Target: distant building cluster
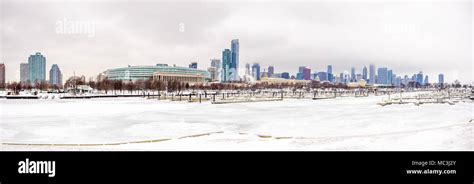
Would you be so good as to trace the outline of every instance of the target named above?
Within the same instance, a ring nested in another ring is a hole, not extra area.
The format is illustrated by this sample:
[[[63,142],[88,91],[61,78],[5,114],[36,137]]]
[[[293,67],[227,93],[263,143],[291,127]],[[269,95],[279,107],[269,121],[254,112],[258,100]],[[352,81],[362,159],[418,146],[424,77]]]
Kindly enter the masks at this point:
[[[235,39],[231,41],[231,49],[225,49],[222,53],[222,67],[221,72],[220,72],[222,76],[220,81],[225,82],[236,81],[240,80],[239,73],[238,75],[239,61],[239,39]]]
[[[47,72],[46,67],[46,58],[39,51],[33,55],[29,55],[27,63],[20,63],[20,84],[29,84],[34,85],[40,83],[48,83],[53,86],[62,87],[63,83],[62,78],[63,76],[59,67],[57,64],[53,64],[49,72],[49,81],[46,77]],[[5,84],[5,65],[0,63],[0,84]]]
[[[239,76],[239,39],[231,39],[230,49],[223,49],[221,59],[210,59],[211,65],[205,70],[198,69],[198,62],[191,62],[188,67],[169,66],[168,64],[157,64],[154,66],[132,66],[109,69],[101,73],[97,76],[97,80],[101,81],[106,79],[133,82],[140,80],[147,80],[151,79],[162,82],[175,81],[187,83],[223,82],[223,83],[240,81],[244,82],[259,81],[264,81],[274,83],[278,82],[301,83],[298,81],[318,81],[323,83],[342,84],[350,86],[360,86],[401,87],[407,86],[416,87],[424,86],[430,84],[428,75],[424,75],[422,71],[410,76],[406,75],[402,76],[396,74],[393,70],[386,67],[382,67],[376,68],[374,64],[362,68],[360,74],[355,67],[350,67],[350,72],[344,71],[335,75],[332,65],[327,65],[326,69],[322,71],[317,71],[305,66],[299,66],[297,71],[294,76],[285,71],[277,74],[275,67],[271,65],[266,68],[262,68],[258,62],[245,64],[245,72]],[[53,64],[49,72],[49,80],[46,79],[46,57],[39,52],[28,57],[28,63],[20,63],[20,82],[24,84],[34,84],[48,82],[50,85],[63,86],[63,77],[60,69],[57,64]],[[5,64],[0,64],[0,86],[5,86]],[[445,82],[444,74],[438,74],[437,86],[443,86]],[[85,81],[85,77],[82,76],[80,81]]]

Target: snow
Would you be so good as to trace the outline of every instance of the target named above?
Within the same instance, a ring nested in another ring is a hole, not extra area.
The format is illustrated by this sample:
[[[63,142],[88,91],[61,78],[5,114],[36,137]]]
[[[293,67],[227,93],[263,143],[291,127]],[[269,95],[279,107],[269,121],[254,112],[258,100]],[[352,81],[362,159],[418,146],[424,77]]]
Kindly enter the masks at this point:
[[[460,102],[455,105],[441,104],[425,104],[418,106],[412,104],[381,106],[375,104],[387,96],[372,96],[361,98],[347,97],[323,100],[309,100],[285,99],[285,101],[223,104],[176,102],[137,98],[75,99],[58,99],[24,100],[0,99],[0,143],[74,144],[100,144],[162,139],[171,139],[161,142],[98,146],[42,146],[0,145],[0,150],[474,150],[473,122],[469,122],[474,118],[474,102]]]

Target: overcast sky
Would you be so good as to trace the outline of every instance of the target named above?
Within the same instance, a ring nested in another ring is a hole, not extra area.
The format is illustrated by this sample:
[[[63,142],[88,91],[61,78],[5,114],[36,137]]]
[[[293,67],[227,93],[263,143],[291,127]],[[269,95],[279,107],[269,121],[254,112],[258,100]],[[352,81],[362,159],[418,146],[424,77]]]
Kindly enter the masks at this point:
[[[254,2],[250,1],[240,2],[180,2],[174,3],[162,1],[119,2],[103,1],[72,2],[54,1],[19,1],[1,0],[0,34],[0,62],[6,63],[7,81],[19,80],[20,63],[27,62],[29,55],[40,51],[47,59],[47,79],[52,64],[58,64],[63,73],[64,80],[73,75],[95,76],[106,69],[131,65],[154,65],[158,63],[174,64],[187,67],[190,62],[197,61],[199,69],[206,69],[210,64],[210,58],[221,58],[223,49],[230,48],[230,40],[240,39],[240,69],[247,63],[259,62],[263,68],[273,65],[277,73],[286,71],[295,74],[300,66],[306,66],[315,71],[325,71],[328,64],[332,64],[334,73],[349,71],[352,66],[356,67],[356,73],[361,73],[362,67],[373,63],[378,67],[387,67],[399,75],[410,75],[422,71],[430,76],[430,83],[438,80],[437,74],[444,73],[446,81],[451,82],[458,78],[462,83],[473,82],[473,73],[472,44],[473,6],[470,1],[447,2],[392,2],[376,3],[369,1],[351,2],[313,2],[303,1],[290,3],[281,1]],[[92,29],[84,29],[67,34],[60,30],[67,30],[69,23],[92,25]]]

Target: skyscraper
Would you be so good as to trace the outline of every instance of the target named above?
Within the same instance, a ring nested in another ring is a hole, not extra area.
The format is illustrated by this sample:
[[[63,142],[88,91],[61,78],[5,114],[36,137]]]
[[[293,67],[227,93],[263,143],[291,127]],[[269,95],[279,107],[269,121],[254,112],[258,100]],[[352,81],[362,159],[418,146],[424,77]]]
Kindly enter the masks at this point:
[[[25,83],[28,82],[29,78],[28,73],[28,63],[21,63],[20,66],[20,81],[21,83]]]
[[[383,67],[382,68],[378,68],[378,72],[377,74],[378,78],[377,83],[380,84],[388,84],[388,72],[387,68]]]
[[[327,81],[327,72],[319,72],[317,73],[317,77],[318,77],[320,81]]]
[[[0,87],[5,87],[5,65],[6,64],[2,63],[0,65]]]
[[[51,68],[49,74],[50,72],[50,79],[49,81],[51,85],[63,86],[62,85],[62,74],[57,64],[53,64]]]
[[[197,62],[193,62],[189,64],[189,68],[192,68],[197,69],[197,64],[198,66]]]
[[[230,70],[231,68],[231,60],[232,56],[231,55],[231,51],[229,49],[225,49],[222,54],[222,69],[221,73],[222,75],[221,80],[222,82],[226,82],[230,81],[230,78],[232,74]]]
[[[429,84],[428,75],[426,75],[424,80],[424,84]]]
[[[212,79],[215,81],[220,81],[221,75],[220,75],[222,67],[221,69],[221,60],[219,59],[211,59],[211,67],[213,67],[216,69],[212,69],[214,73],[215,77]]]
[[[235,39],[231,41],[231,62],[230,69],[232,73],[231,80],[235,80],[233,81],[239,80],[238,70],[239,66],[239,40],[237,39]]]
[[[38,52],[34,54],[36,55],[30,55],[28,59],[28,76],[29,74],[28,80],[32,83],[36,82],[45,81],[46,79],[46,58],[39,52]]]
[[[416,82],[420,84],[420,85],[424,85],[423,80],[423,73],[421,70],[416,76]]]
[[[367,81],[368,79],[367,71],[367,67],[365,65],[362,71],[362,79],[363,79]]]
[[[306,66],[303,70],[302,75],[304,76],[302,76],[304,80],[311,80],[311,69],[307,68]]]
[[[327,68],[327,74],[328,76],[327,77],[328,81],[333,82],[334,80],[334,76],[332,72],[333,72],[332,69],[332,65],[328,65]]]
[[[438,77],[438,82],[440,85],[444,84],[444,74],[439,74]]]
[[[268,69],[268,77],[271,77],[274,73],[274,67],[273,66],[269,66]]]
[[[371,84],[375,84],[375,65],[371,64],[370,63],[369,70],[369,83]]]
[[[260,65],[258,63],[254,63],[252,66],[252,76],[253,76],[255,80],[260,80]]]
[[[355,67],[351,67],[351,82],[355,82],[356,80]]]
[[[385,84],[392,84],[393,78],[393,71],[392,70],[388,70],[387,79],[387,83]]]
[[[246,69],[245,74],[247,75],[251,75],[250,64],[248,63],[246,63],[245,67]]]
[[[300,73],[303,73],[303,70],[307,67],[305,66],[300,66],[298,69],[299,74]]]

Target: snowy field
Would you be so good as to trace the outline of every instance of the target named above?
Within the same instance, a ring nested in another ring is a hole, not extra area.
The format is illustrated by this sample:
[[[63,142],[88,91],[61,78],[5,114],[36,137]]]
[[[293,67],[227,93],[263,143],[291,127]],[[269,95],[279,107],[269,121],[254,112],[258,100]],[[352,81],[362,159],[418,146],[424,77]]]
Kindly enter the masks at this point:
[[[441,104],[428,104],[417,106],[412,104],[381,106],[376,105],[384,96],[362,98],[349,97],[314,101],[285,99],[284,101],[229,104],[194,103],[163,101],[139,98],[82,99],[70,100],[14,100],[0,99],[0,143],[0,150],[216,150],[474,150],[474,102],[460,102],[455,105]],[[98,146],[7,145],[3,143],[56,144],[96,144],[121,143],[165,139],[165,141]]]

